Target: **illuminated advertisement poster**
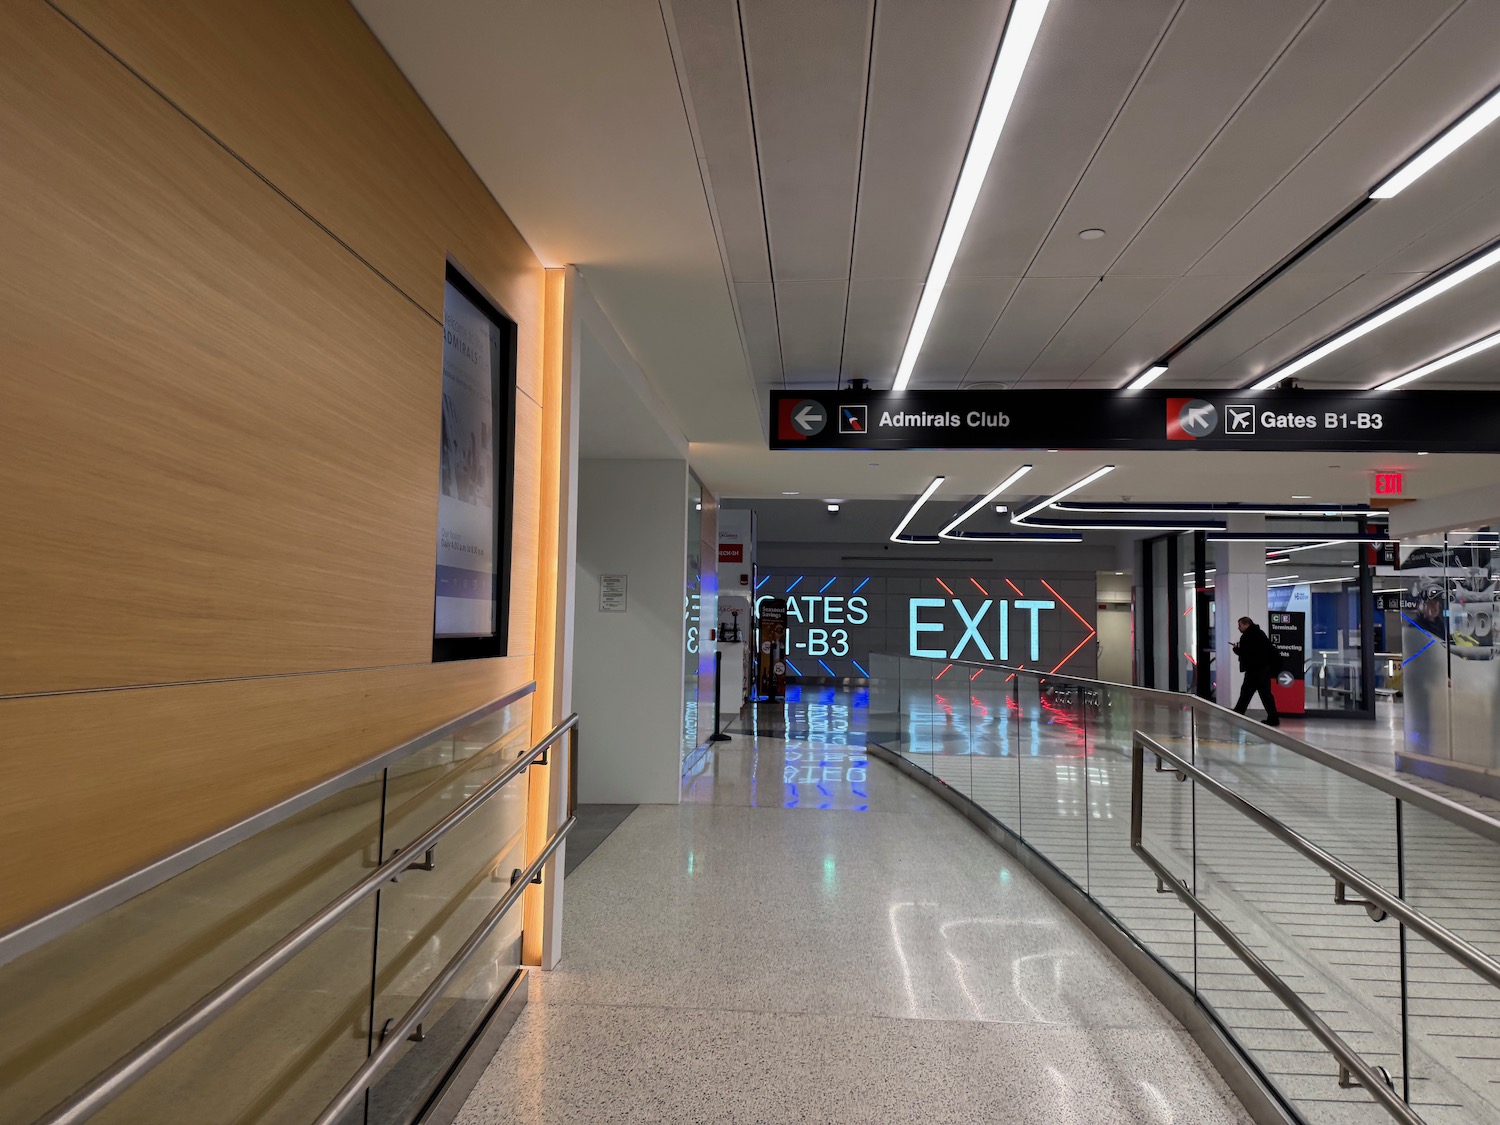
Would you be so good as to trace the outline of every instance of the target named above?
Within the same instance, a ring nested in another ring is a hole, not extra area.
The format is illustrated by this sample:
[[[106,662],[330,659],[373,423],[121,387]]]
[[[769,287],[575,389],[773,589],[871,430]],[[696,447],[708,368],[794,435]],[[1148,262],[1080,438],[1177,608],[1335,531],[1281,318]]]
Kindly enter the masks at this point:
[[[756,596],[757,609],[770,598],[786,599],[785,663],[788,677],[804,679],[869,678],[869,654],[999,663],[1093,677],[1097,666],[1094,617],[1096,586],[1094,574],[1050,574],[1046,577],[1018,572],[1010,575],[985,574],[950,576],[776,574],[762,577]]]
[[[497,461],[494,423],[501,359],[500,329],[449,282],[445,287],[439,507],[434,634],[438,637],[485,637],[496,632]]]

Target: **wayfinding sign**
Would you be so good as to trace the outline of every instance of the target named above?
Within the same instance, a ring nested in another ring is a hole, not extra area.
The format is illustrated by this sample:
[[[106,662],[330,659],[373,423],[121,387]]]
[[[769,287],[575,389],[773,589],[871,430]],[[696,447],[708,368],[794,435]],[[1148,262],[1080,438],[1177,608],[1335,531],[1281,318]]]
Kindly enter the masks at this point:
[[[1244,391],[1142,392],[1061,390],[858,392],[822,391],[771,392],[771,448],[888,450],[1168,449],[1500,452],[1500,392],[1426,391],[1283,391],[1248,394]]]

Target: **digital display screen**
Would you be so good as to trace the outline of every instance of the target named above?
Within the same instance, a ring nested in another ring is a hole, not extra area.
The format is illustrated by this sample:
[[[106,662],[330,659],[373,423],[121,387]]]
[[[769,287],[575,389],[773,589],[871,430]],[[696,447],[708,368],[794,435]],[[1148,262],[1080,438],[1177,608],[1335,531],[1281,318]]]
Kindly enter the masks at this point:
[[[763,576],[756,591],[756,610],[768,596],[787,600],[786,661],[789,675],[804,678],[867,678],[870,653],[1003,663],[1088,676],[1095,675],[1095,577],[1092,573],[1018,574],[900,575],[784,573]]]

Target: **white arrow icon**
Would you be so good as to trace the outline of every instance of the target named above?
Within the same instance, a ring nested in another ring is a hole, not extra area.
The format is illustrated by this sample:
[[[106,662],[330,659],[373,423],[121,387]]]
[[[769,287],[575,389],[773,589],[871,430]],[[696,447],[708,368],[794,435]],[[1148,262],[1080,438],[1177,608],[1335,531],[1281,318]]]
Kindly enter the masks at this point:
[[[808,438],[822,431],[827,421],[827,415],[819,404],[810,400],[800,403],[791,416],[792,423],[800,434]]]
[[[1214,412],[1214,408],[1209,406],[1188,409],[1184,415],[1184,422],[1191,428],[1204,428],[1211,422]]]

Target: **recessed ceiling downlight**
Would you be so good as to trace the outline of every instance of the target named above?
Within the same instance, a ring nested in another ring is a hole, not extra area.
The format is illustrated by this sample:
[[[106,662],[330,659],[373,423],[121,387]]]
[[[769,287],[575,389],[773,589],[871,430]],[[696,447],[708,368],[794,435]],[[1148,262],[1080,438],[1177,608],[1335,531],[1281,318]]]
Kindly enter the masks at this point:
[[[1090,241],[1099,239],[1105,237],[1106,231],[1100,228],[1089,228],[1079,232],[1078,236],[1081,240]]]

